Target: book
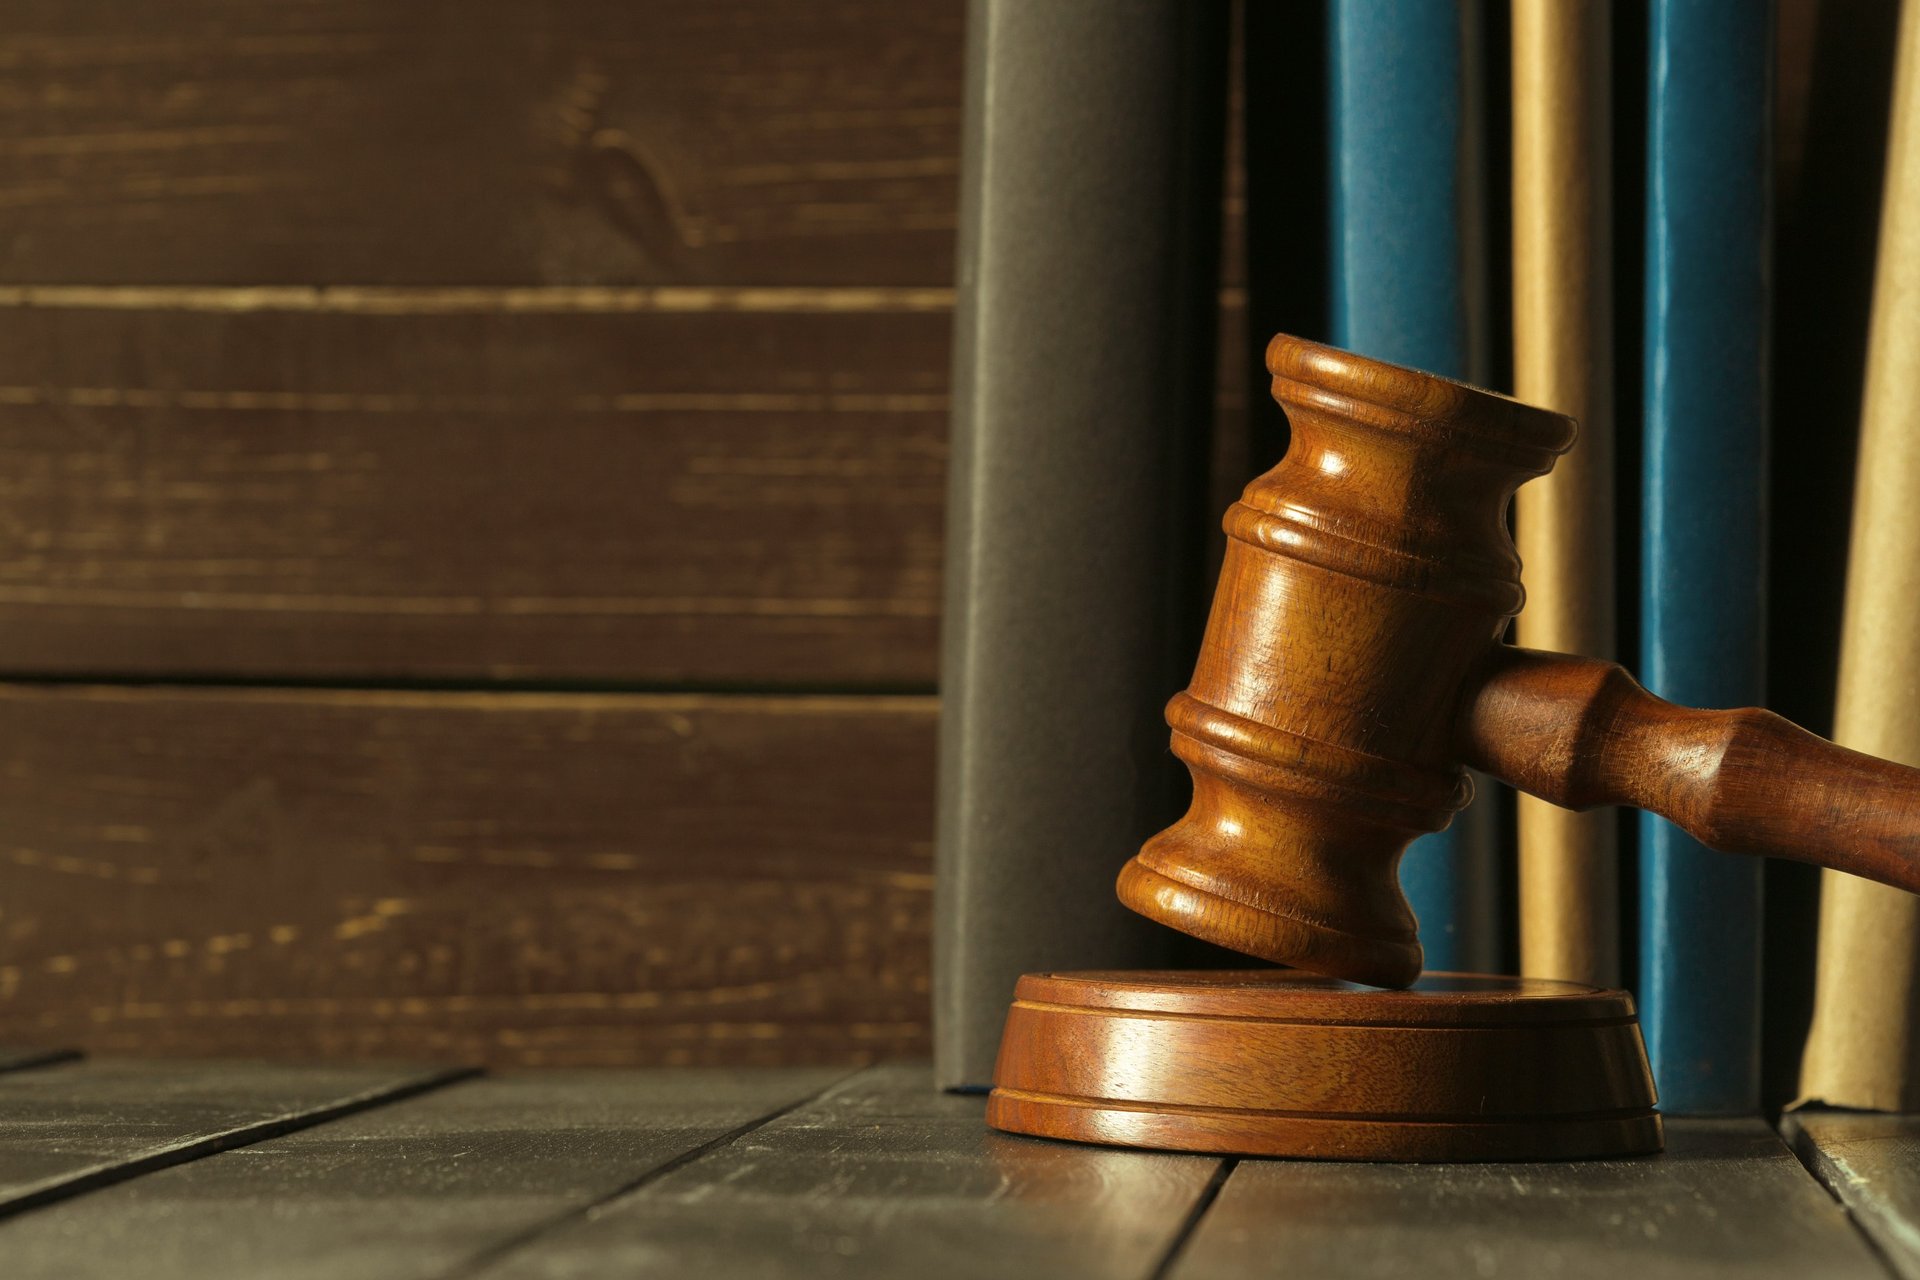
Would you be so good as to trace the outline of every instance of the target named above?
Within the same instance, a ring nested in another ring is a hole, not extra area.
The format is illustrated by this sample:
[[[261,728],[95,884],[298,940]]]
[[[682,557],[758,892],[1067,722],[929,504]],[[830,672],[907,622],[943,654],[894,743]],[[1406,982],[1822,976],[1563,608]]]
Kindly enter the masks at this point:
[[[956,310],[936,853],[934,1007],[936,1074],[942,1088],[986,1088],[1016,982],[1025,971],[1163,965],[1179,936],[1126,911],[1112,889],[1119,869],[1146,838],[1176,818],[1187,801],[1185,773],[1170,754],[1162,706],[1188,680],[1204,618],[1205,469],[1211,417],[1226,59],[1226,4],[1147,0],[1125,5],[976,0],[969,12],[963,182]]]
[[[1920,392],[1920,154],[1920,5],[1908,3],[1901,13],[1845,596],[1834,739],[1845,746],[1911,765],[1920,765],[1920,693],[1912,679],[1914,642],[1920,635]],[[1800,1099],[1838,1106],[1895,1111],[1920,1110],[1920,897],[1829,870],[1823,873],[1814,1012],[1801,1070]]]
[[[1382,4],[1359,0],[1333,0],[1328,23],[1330,92],[1332,343],[1358,353],[1477,383],[1489,378],[1489,341],[1480,48],[1483,7],[1477,0]],[[1419,923],[1429,969],[1499,968],[1497,829],[1498,790],[1484,779],[1475,779],[1479,798],[1445,830],[1416,840],[1401,864],[1402,882]]]
[[[1771,5],[1744,0],[1656,0],[1650,11],[1645,306],[1641,676],[1652,692],[1686,705],[1725,709],[1763,702],[1772,33]],[[1711,853],[1661,819],[1643,813],[1640,822],[1640,1009],[1664,1110],[1674,1114],[1749,1114],[1758,1107],[1762,862]]]
[[[1516,495],[1514,524],[1527,596],[1514,632],[1517,644],[1611,659],[1615,646],[1611,100],[1611,6],[1603,0],[1513,0],[1511,24],[1513,83],[1512,179],[1514,392],[1517,398],[1570,415],[1580,423],[1575,447],[1547,476],[1524,485]],[[1611,987],[1619,982],[1617,810],[1602,807],[1579,814],[1522,794],[1517,797],[1521,973]]]

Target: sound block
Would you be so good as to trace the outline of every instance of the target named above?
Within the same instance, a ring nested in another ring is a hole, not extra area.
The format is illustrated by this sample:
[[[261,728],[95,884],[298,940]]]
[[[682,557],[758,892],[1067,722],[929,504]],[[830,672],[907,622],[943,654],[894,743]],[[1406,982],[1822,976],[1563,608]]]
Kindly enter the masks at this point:
[[[999,1053],[986,1121],[999,1130],[1042,1137],[1134,1147],[1242,1155],[1366,1161],[1555,1160],[1657,1153],[1664,1142],[1653,1082],[1630,995],[1564,982],[1464,974],[1428,973],[1407,990],[1380,990],[1293,970],[1260,971],[1124,971],[1028,974],[1019,981]]]

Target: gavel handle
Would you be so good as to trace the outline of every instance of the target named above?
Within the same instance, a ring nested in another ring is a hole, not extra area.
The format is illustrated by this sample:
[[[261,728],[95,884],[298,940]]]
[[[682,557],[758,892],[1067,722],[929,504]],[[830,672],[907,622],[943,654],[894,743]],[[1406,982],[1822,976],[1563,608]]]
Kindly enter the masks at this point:
[[[1668,818],[1711,849],[1781,857],[1836,869],[1920,893],[1920,771],[1846,749],[1759,708],[1712,712],[1681,707],[1652,695],[1616,663],[1497,645],[1483,666],[1462,710],[1462,755],[1467,763],[1543,799],[1575,810],[1612,803],[1646,809]]]

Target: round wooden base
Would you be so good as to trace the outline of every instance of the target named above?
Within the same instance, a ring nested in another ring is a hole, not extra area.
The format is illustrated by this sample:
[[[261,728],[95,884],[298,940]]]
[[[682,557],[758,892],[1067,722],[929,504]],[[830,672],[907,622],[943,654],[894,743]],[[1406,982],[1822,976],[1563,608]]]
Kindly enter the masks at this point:
[[[1026,975],[1018,985],[1001,1046],[986,1120],[997,1129],[1038,1136],[1136,1147],[1261,1156],[1384,1161],[1542,1160],[1634,1155],[1660,1151],[1663,1133],[1637,1017],[1627,993],[1558,982],[1475,975],[1426,974],[1408,991],[1377,990],[1293,970],[1262,971],[1117,971]]]

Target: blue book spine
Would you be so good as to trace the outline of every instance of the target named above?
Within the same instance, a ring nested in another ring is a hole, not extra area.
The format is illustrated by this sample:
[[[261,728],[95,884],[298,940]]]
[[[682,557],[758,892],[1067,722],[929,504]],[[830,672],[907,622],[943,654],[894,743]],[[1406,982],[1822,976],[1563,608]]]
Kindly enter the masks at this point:
[[[1723,708],[1763,702],[1766,445],[1769,286],[1772,11],[1766,0],[1656,0],[1651,10],[1645,307],[1644,500],[1641,671],[1653,692],[1688,705]],[[1710,852],[1662,819],[1641,815],[1640,1014],[1664,1109],[1675,1114],[1750,1114],[1759,1104],[1761,862]]]
[[[1453,0],[1333,0],[1329,18],[1331,105],[1333,343],[1348,350],[1456,378],[1485,382],[1488,345],[1481,103],[1478,89],[1480,4]],[[1445,831],[1417,840],[1403,861],[1401,879],[1420,924],[1428,969],[1477,970],[1500,964],[1493,788],[1477,779],[1480,798]]]

